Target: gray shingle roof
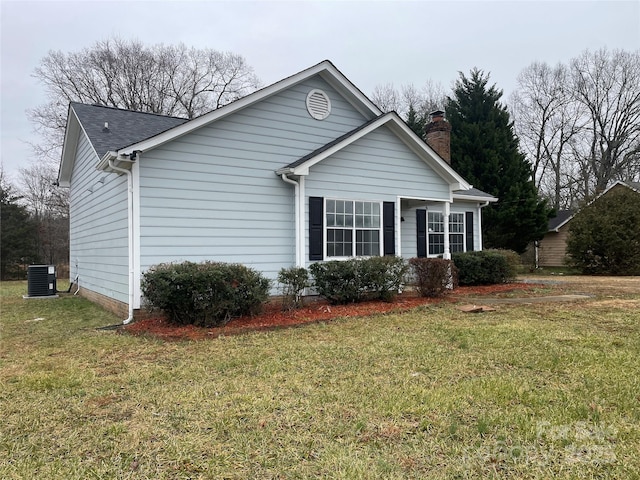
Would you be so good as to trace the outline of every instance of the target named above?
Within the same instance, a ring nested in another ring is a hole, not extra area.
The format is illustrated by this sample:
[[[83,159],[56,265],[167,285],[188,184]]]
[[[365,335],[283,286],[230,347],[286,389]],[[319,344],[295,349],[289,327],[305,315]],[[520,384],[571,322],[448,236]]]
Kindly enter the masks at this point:
[[[574,214],[574,210],[559,210],[556,216],[548,220],[548,230],[553,231],[569,219]]]
[[[476,188],[472,188],[468,190],[457,190],[453,192],[456,195],[462,196],[481,197],[486,197],[487,199],[494,198],[496,198],[487,193]]]
[[[71,105],[94,148],[101,159],[107,151],[120,149],[161,133],[188,121],[187,119],[132,111],[97,105],[90,105],[72,102]],[[105,123],[108,123],[108,129],[105,129]]]

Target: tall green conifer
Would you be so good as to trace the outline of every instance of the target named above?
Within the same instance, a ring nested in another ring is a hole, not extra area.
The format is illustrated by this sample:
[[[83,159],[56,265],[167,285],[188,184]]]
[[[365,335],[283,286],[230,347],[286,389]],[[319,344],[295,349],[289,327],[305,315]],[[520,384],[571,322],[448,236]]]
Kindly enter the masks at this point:
[[[448,99],[446,112],[452,127],[451,148],[452,167],[475,187],[500,198],[497,203],[483,209],[484,248],[506,248],[522,253],[530,242],[541,238],[547,230],[547,223],[550,211],[545,202],[540,199],[531,176],[531,166],[519,149],[507,108],[499,102],[503,92],[494,85],[488,87],[489,74],[473,68],[468,79],[462,72],[455,85],[453,98]]]

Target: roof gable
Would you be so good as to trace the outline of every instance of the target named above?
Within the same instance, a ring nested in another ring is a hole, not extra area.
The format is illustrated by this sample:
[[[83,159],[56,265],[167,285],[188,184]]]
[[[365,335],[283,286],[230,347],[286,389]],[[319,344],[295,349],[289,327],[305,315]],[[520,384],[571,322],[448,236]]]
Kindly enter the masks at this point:
[[[468,190],[473,188],[407,126],[395,112],[390,112],[371,120],[343,135],[276,171],[277,174],[308,175],[309,168],[375,130],[384,126],[388,128],[424,162],[430,166],[433,170],[452,186],[452,190]]]
[[[146,151],[173,140],[278,93],[313,76],[318,75],[330,85],[367,119],[376,117],[382,113],[376,105],[372,102],[329,61],[326,60],[320,63],[215,110],[191,120],[106,107],[76,103],[70,104],[59,176],[60,185],[68,185],[73,165],[78,136],[82,130],[89,139],[99,159],[103,159],[108,152],[116,152],[116,155],[127,155],[135,151]],[[104,167],[107,162],[101,161],[98,168]],[[108,123],[108,131],[103,127]]]
[[[129,154],[135,151],[144,152],[180,137],[228,116],[238,111],[283,91],[292,86],[302,82],[313,76],[318,75],[330,85],[358,111],[368,119],[376,117],[382,113],[376,105],[370,100],[329,61],[326,60],[309,68],[266,87],[215,110],[173,128],[137,142],[124,146],[117,150],[119,154]]]

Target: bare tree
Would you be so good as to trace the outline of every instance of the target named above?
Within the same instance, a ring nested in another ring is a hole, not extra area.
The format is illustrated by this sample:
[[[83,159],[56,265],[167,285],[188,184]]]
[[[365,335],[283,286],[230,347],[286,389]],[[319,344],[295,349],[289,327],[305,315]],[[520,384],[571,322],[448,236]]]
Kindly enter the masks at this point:
[[[371,95],[371,100],[384,112],[394,111],[399,113],[402,108],[402,100],[398,91],[392,83],[388,83],[383,85],[376,85]]]
[[[371,96],[372,101],[382,110],[386,112],[391,111],[396,111],[401,117],[405,118],[411,108],[420,116],[427,117],[432,111],[444,108],[446,101],[446,94],[444,89],[440,83],[427,80],[421,88],[417,88],[414,84],[404,84],[398,89],[391,83],[376,86]]]
[[[29,167],[20,169],[20,175],[19,179],[21,199],[28,212],[36,228],[36,252],[38,261],[58,265],[64,265],[68,263],[69,234],[68,189],[56,188],[55,183],[57,169],[55,165],[46,162],[34,163]]]
[[[47,157],[59,161],[59,149],[62,143],[68,103],[74,101],[188,118],[193,118],[231,102],[249,93],[259,87],[260,82],[242,57],[232,53],[206,49],[187,48],[183,43],[174,46],[158,45],[146,46],[139,41],[115,38],[98,42],[92,47],[69,53],[51,50],[34,71],[34,76],[44,84],[49,98],[48,102],[28,111],[28,116],[42,136],[42,142],[33,147],[38,158]]]
[[[429,79],[424,84],[420,89],[418,93],[417,100],[414,106],[417,112],[425,118],[427,118],[430,113],[437,110],[444,110],[447,100],[447,94],[441,83],[435,82]]]
[[[570,63],[572,82],[577,100],[588,110],[589,135],[581,146],[581,157],[589,168],[589,174],[592,176],[595,192],[603,191],[612,180],[637,179],[640,172],[640,50],[633,52],[602,49],[594,52],[586,51]]]
[[[519,140],[532,165],[532,173],[541,194],[549,198],[556,208],[564,208],[584,202],[616,180],[640,180],[640,52],[609,51],[603,49],[596,52],[586,51],[566,65],[559,65],[553,68],[543,63],[534,63],[525,69],[518,78],[518,90],[512,95],[510,103]]]
[[[534,62],[518,75],[518,89],[510,96],[510,109],[513,115],[515,129],[520,141],[520,145],[529,158],[532,168],[532,175],[540,193],[549,199],[554,208],[567,208],[572,202],[572,198],[563,194],[572,175],[571,143],[581,131],[584,125],[583,110],[575,100],[572,89],[568,87],[568,69],[560,64],[553,68],[545,63]]]

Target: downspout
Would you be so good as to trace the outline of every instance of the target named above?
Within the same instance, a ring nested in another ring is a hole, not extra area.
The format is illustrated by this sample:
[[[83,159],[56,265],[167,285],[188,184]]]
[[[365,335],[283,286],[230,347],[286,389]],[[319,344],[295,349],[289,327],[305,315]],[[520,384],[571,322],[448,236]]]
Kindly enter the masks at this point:
[[[296,266],[300,268],[302,259],[300,251],[301,240],[300,237],[300,196],[300,183],[287,177],[287,174],[283,173],[281,177],[284,182],[294,185],[294,192],[295,200],[294,198],[295,214],[295,239],[296,249],[295,247]]]
[[[298,202],[299,204],[297,221],[298,225],[298,233],[299,243],[298,247],[299,255],[299,262],[296,266],[304,268],[305,266],[305,220],[304,222],[305,214],[305,176],[299,176],[299,191]]]
[[[113,170],[127,175],[128,195],[128,244],[129,282],[129,294],[128,317],[121,322],[125,325],[130,323],[133,319],[134,282],[134,276],[133,253],[134,249],[133,214],[133,180],[132,171],[118,167],[113,164],[114,157],[108,159],[108,166]]]

